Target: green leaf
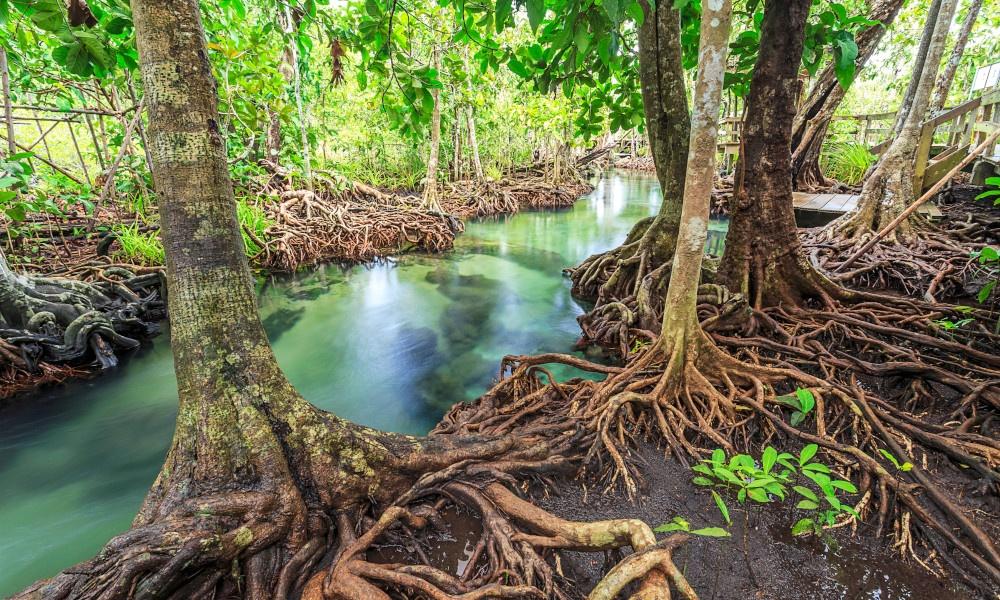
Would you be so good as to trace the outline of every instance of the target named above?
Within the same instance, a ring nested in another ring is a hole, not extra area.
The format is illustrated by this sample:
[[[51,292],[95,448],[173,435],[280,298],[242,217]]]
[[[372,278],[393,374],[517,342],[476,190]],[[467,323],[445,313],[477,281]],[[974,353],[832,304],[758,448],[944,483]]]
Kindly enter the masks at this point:
[[[814,521],[809,518],[804,518],[795,523],[792,527],[791,530],[792,535],[797,536],[807,533],[813,530],[814,526]]]
[[[603,0],[602,5],[613,25],[617,26],[621,21],[621,9],[620,0]]]
[[[720,527],[709,527],[689,531],[691,534],[709,537],[730,537],[731,533]]]
[[[495,11],[495,28],[498,33],[504,29],[507,21],[511,18],[512,12],[512,0],[497,0]]]
[[[757,502],[761,503],[765,503],[770,502],[767,493],[763,490],[759,488],[755,488],[753,489],[748,489],[747,494],[750,498]]]
[[[797,502],[796,508],[808,510],[813,510],[819,507],[819,505],[816,501],[805,499]]]
[[[715,449],[711,456],[711,463],[717,466],[724,464],[725,458],[725,452],[721,449]]]
[[[830,473],[830,469],[825,465],[821,463],[810,463],[802,467],[804,471],[809,471],[828,474]]]
[[[805,414],[799,411],[794,411],[791,416],[790,421],[791,426],[798,427],[805,419]]]
[[[544,0],[526,0],[526,5],[529,22],[532,32],[535,32],[543,20],[545,15],[545,7]]]
[[[856,68],[855,60],[858,54],[858,47],[851,34],[845,34],[850,37],[839,38],[834,41],[834,68],[836,76],[842,88],[846,89],[849,88],[854,79]]]
[[[834,487],[845,491],[853,494],[858,492],[857,488],[852,482],[845,480],[835,480],[830,484]]]
[[[768,473],[774,465],[777,459],[778,453],[773,447],[769,446],[765,448],[765,449],[762,455],[762,467],[764,472]]]
[[[803,448],[799,456],[799,464],[800,466],[804,465],[817,453],[818,449],[818,444],[809,444]]]
[[[815,502],[818,502],[818,497],[811,489],[799,485],[795,485],[797,486],[793,486],[793,490],[804,497]]]
[[[731,525],[732,523],[728,509],[725,503],[719,494],[713,490],[711,493],[716,504],[726,523]]]
[[[720,479],[724,481],[738,485],[742,485],[742,481],[736,477],[733,473],[724,467],[715,467],[713,470],[716,476]]]
[[[977,300],[981,303],[985,303],[999,282],[996,280],[992,280],[987,283],[979,292],[977,296]]]
[[[521,63],[517,58],[511,57],[508,62],[508,68],[513,72],[519,76],[526,79],[530,78],[530,73],[523,63]]]
[[[705,477],[696,477],[691,480],[695,485],[704,486],[710,486],[714,485],[713,481]]]
[[[808,413],[812,411],[815,406],[815,398],[810,390],[800,388],[795,391],[796,396],[800,403],[800,407],[799,410],[804,413]]]

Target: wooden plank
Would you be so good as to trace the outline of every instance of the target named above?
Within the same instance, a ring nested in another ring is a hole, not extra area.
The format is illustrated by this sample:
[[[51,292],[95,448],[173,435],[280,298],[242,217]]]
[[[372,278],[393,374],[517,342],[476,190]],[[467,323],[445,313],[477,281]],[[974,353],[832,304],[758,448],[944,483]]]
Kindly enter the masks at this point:
[[[954,167],[960,163],[969,154],[969,146],[959,148],[955,148],[948,152],[941,155],[929,164],[922,180],[922,187],[919,191],[921,194],[929,189]]]
[[[857,203],[858,195],[846,194],[838,194],[822,209],[829,212],[847,212],[853,208]]]

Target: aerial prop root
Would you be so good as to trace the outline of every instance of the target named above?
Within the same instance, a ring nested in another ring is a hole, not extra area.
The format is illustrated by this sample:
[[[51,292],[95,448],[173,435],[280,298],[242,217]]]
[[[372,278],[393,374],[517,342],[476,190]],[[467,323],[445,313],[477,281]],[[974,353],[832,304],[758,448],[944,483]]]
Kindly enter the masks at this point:
[[[717,446],[731,451],[752,451],[751,445],[764,445],[776,438],[796,439],[826,448],[841,476],[859,483],[861,518],[874,517],[879,535],[891,521],[898,536],[916,537],[932,547],[931,554],[946,562],[973,585],[985,590],[978,578],[956,562],[948,549],[966,558],[993,586],[1000,582],[1000,559],[988,534],[940,486],[918,461],[916,450],[967,466],[964,476],[976,475],[995,494],[1000,450],[994,440],[973,431],[924,423],[916,414],[862,390],[852,378],[862,359],[812,353],[794,344],[759,338],[767,355],[754,352],[755,339],[719,338],[720,344],[733,341],[743,360],[722,350],[702,333],[682,351],[667,353],[657,343],[632,356],[623,369],[609,374],[604,382],[563,383],[559,392],[548,392],[549,403],[568,397],[559,403],[592,434],[585,464],[597,463],[608,486],[623,485],[631,496],[637,495],[639,473],[628,457],[632,440],[645,432],[659,435],[679,460],[700,459]],[[802,430],[788,425],[778,391],[789,393],[799,387],[811,390],[816,400],[815,412]],[[963,404],[980,403],[982,411],[992,408],[987,386],[942,369],[927,372],[964,393]],[[908,472],[890,472],[878,461],[883,448],[913,466]],[[810,355],[825,375],[823,379],[794,366]],[[895,366],[904,373],[913,372],[911,366]]]

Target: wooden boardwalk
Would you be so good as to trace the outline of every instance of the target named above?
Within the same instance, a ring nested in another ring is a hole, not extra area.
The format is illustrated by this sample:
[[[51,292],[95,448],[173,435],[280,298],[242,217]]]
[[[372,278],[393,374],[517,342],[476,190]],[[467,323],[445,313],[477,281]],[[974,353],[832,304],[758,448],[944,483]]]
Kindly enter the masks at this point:
[[[857,207],[860,194],[838,194],[794,192],[793,197],[793,205],[795,209],[801,210],[835,214],[837,215],[849,212]],[[933,218],[941,216],[940,210],[934,204],[926,203],[918,211]]]

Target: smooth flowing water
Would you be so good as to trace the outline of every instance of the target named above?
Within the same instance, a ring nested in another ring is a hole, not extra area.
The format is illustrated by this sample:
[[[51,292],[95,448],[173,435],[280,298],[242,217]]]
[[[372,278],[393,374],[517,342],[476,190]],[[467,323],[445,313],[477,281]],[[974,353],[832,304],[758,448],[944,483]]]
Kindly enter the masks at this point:
[[[524,213],[501,219],[469,223],[454,252],[439,256],[406,255],[390,264],[345,270],[331,265],[291,278],[260,282],[260,311],[279,361],[293,383],[312,403],[355,422],[396,432],[426,433],[452,403],[478,397],[496,376],[503,355],[569,350],[580,332],[574,318],[582,311],[560,270],[621,242],[637,219],[655,214],[659,206],[658,184],[652,176],[614,174],[600,181],[596,191],[566,211]],[[177,402],[168,335],[161,335],[115,372],[90,381],[73,383],[24,398],[0,414],[0,597],[14,592],[33,581],[94,555],[111,536],[126,530],[161,463],[172,434]],[[712,224],[718,238],[724,226]]]

